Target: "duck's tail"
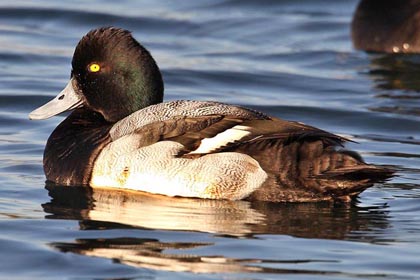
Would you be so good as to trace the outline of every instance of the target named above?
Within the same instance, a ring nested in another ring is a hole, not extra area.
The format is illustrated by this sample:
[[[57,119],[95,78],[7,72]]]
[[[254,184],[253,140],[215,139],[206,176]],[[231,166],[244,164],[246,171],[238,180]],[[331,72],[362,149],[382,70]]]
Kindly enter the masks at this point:
[[[306,174],[306,182],[310,185],[314,184],[319,186],[319,190],[324,193],[329,194],[333,197],[339,199],[347,199],[356,195],[376,183],[381,183],[394,176],[394,171],[388,168],[365,163],[359,154],[352,151],[340,150],[336,151],[332,147],[313,159],[312,163],[302,163],[300,167],[302,174]],[[312,165],[312,170],[306,169]]]
[[[250,196],[250,200],[293,201],[299,202],[329,200],[349,200],[375,183],[382,182],[394,176],[394,171],[390,169],[365,163],[358,153],[345,150],[337,150],[337,145],[326,145],[325,141],[319,140],[312,141],[296,141],[288,144],[265,141],[256,145],[258,152],[248,150],[248,154],[257,159],[263,169],[269,174],[269,178],[263,186],[257,190]],[[273,159],[273,154],[278,154],[277,158]],[[246,150],[245,146],[242,151]]]

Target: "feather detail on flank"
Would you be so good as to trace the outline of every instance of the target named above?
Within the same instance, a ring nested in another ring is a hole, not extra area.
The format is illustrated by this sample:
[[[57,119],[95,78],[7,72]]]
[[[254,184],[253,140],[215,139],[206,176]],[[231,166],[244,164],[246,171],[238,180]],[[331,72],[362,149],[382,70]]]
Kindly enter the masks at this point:
[[[238,153],[223,153],[206,155],[197,159],[180,158],[175,156],[184,148],[180,143],[169,141],[164,141],[136,150],[126,150],[121,153],[121,147],[126,147],[132,142],[128,136],[114,142],[105,147],[95,163],[90,184],[93,187],[107,187],[131,189],[170,196],[177,196],[237,200],[245,198],[264,183],[267,177],[266,173],[254,159],[247,155]]]

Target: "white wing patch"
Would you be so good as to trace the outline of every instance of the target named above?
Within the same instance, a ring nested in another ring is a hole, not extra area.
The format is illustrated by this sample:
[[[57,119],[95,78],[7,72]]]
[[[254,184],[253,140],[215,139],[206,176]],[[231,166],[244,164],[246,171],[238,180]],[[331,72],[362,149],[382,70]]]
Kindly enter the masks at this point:
[[[217,149],[229,143],[235,142],[239,140],[252,133],[247,130],[250,127],[239,125],[235,126],[222,132],[211,138],[206,138],[202,140],[200,146],[195,150],[189,153],[192,154],[203,154],[208,153]]]

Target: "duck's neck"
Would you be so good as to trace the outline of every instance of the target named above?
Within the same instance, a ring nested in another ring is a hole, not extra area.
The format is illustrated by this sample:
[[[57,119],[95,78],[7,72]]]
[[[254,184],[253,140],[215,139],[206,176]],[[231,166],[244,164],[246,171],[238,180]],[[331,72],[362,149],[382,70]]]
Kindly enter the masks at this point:
[[[63,122],[59,124],[48,139],[44,153],[44,170],[48,181],[51,181],[61,185],[88,185],[93,167],[94,162],[100,151],[104,146],[110,142],[109,131],[113,124],[105,120],[102,115],[88,109],[82,108],[76,110],[69,115]]]

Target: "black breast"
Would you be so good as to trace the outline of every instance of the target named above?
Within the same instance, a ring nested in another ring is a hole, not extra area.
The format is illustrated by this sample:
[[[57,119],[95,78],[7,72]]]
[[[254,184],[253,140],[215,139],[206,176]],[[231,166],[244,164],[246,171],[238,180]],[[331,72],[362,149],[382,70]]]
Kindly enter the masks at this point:
[[[44,153],[44,171],[48,181],[61,185],[88,185],[90,180],[94,162],[102,148],[111,141],[109,134],[112,123],[106,122],[100,114],[82,108],[75,111],[64,120],[53,132],[49,138]]]

